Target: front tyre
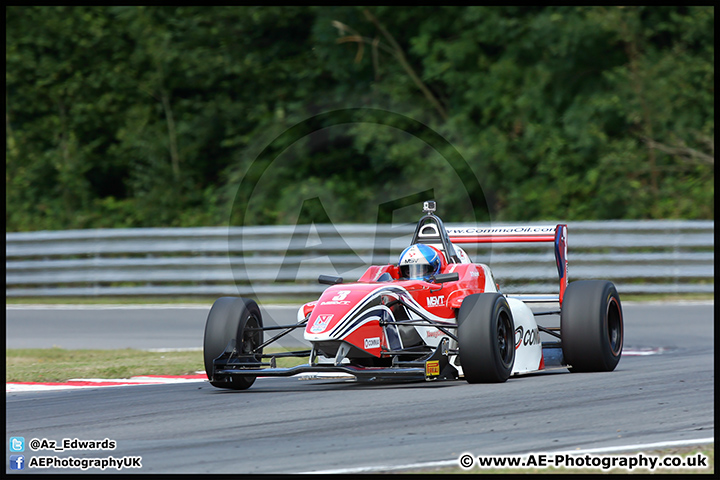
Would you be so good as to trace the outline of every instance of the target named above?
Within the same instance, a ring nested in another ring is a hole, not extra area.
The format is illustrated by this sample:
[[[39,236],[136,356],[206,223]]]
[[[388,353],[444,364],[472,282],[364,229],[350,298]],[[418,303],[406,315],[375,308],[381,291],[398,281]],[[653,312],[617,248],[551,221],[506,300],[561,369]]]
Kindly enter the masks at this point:
[[[562,305],[560,327],[564,360],[571,372],[598,372],[614,370],[622,354],[624,330],[622,308],[618,293],[613,283],[599,280],[584,280],[570,283],[565,292]]]
[[[215,301],[208,315],[205,328],[203,350],[205,370],[211,385],[220,388],[243,390],[248,388],[254,383],[256,376],[244,376],[222,377],[214,374],[213,360],[222,354],[231,340],[235,340],[236,348],[240,354],[250,354],[262,343],[263,337],[262,331],[249,329],[262,328],[262,319],[259,307],[254,300],[238,297],[222,297]],[[262,354],[261,350],[255,353]]]
[[[460,361],[465,379],[470,383],[492,383],[505,382],[511,374],[515,359],[514,336],[514,323],[511,310],[505,297],[499,293],[483,293],[470,295],[464,299],[458,313],[458,344]]]

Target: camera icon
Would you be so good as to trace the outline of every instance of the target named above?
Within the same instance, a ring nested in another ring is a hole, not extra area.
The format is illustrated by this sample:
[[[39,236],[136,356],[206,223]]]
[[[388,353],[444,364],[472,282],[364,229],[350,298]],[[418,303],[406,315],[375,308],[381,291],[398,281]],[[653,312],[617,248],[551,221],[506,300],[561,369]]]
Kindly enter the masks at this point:
[[[24,437],[10,437],[9,446],[9,450],[12,452],[23,452],[25,448],[25,441]]]

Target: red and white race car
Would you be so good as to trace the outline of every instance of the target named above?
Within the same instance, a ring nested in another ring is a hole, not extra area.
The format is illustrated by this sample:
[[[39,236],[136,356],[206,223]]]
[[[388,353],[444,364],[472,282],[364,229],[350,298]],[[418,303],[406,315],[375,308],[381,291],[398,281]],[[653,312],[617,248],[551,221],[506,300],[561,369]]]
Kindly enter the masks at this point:
[[[359,380],[386,379],[430,380],[463,378],[470,383],[504,382],[512,375],[541,371],[551,366],[567,367],[573,372],[612,371],[620,359],[623,343],[623,314],[619,294],[612,282],[597,280],[567,282],[567,226],[474,227],[446,229],[441,219],[434,214],[436,202],[425,202],[424,215],[418,222],[410,246],[403,252],[397,265],[370,266],[356,282],[344,284],[340,277],[320,275],[319,282],[330,285],[318,299],[299,308],[297,324],[264,328],[259,307],[254,300],[238,297],[223,297],[214,302],[207,319],[204,338],[204,362],[207,375],[212,386],[238,390],[249,388],[258,376],[290,376],[307,372],[340,372],[354,376]],[[506,295],[500,292],[488,265],[472,263],[459,244],[497,242],[551,242],[554,246],[559,282],[559,295]],[[304,329],[304,337],[311,346],[310,350],[263,353],[264,348],[295,329]],[[307,357],[308,363],[288,368],[277,368],[276,360],[283,357]],[[560,327],[539,326],[535,318],[544,315],[560,315]],[[544,311],[534,311],[529,307],[549,303],[558,307]],[[541,332],[545,333],[553,341],[541,341]]]

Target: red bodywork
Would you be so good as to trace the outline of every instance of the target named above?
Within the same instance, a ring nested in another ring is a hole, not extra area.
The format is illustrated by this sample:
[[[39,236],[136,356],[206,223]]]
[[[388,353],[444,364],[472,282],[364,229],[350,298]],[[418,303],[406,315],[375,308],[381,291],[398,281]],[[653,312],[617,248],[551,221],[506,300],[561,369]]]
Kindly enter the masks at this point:
[[[404,293],[410,296],[418,308],[426,315],[439,322],[455,323],[457,310],[466,296],[485,291],[486,275],[482,266],[474,264],[444,264],[440,273],[458,273],[459,280],[440,284],[417,280],[398,280],[398,266],[390,265],[369,267],[356,283],[335,285],[328,288],[317,301],[303,305],[303,314],[310,314],[305,330],[306,338],[311,340],[317,336],[330,332],[357,313],[363,302],[372,301],[373,297],[380,296],[379,304],[385,305]],[[364,322],[356,328],[350,330],[347,335],[335,337],[331,340],[342,340],[376,357],[381,357],[383,348],[391,350],[379,318]],[[376,281],[385,273],[389,274],[392,280],[388,281]]]
[[[378,357],[394,350],[387,328],[395,321],[396,313],[391,308],[401,296],[404,307],[410,310],[415,309],[416,316],[442,324],[456,324],[457,311],[466,297],[473,294],[497,291],[489,270],[486,265],[467,263],[448,263],[449,256],[443,252],[440,274],[458,273],[458,280],[441,283],[434,283],[421,280],[400,280],[398,267],[394,265],[370,266],[356,283],[334,285],[328,288],[317,301],[306,304],[302,307],[302,315],[308,319],[305,329],[305,339],[318,345],[326,345],[334,352],[340,342],[345,342],[357,348],[360,354]],[[557,267],[560,282],[559,301],[561,305],[567,282],[567,227],[563,225],[536,227],[500,227],[492,229],[467,228],[448,229],[449,241],[453,244],[517,242],[554,242]],[[428,325],[428,329],[419,329],[424,341],[431,342],[433,336],[439,336],[440,331]]]

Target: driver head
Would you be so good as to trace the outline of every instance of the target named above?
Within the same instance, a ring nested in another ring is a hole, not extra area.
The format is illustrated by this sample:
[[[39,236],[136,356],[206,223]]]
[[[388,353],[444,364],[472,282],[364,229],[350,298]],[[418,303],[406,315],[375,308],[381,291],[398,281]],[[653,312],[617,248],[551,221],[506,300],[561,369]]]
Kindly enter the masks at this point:
[[[420,280],[426,280],[440,272],[442,264],[442,254],[437,248],[423,244],[415,244],[405,249],[400,256],[398,263],[401,278]]]

